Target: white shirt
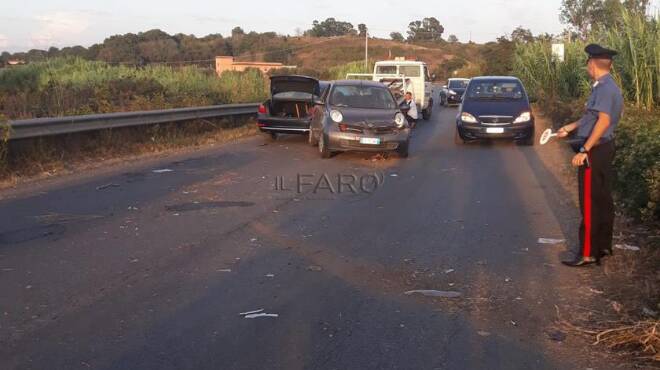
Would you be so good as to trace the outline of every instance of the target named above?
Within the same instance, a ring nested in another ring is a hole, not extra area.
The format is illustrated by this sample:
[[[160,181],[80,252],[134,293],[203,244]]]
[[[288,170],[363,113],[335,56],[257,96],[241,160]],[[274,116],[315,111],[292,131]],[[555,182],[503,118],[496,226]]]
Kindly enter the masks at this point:
[[[414,99],[406,103],[409,104],[410,109],[407,113],[408,117],[409,116],[413,119],[418,119],[418,113],[416,105]]]

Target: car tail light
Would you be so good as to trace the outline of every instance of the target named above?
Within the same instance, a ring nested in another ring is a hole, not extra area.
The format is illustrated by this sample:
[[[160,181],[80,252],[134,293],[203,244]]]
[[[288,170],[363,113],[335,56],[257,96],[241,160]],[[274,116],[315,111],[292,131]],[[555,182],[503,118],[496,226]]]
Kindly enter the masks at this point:
[[[266,114],[267,112],[266,108],[263,104],[261,105],[260,105],[258,109],[258,113],[262,114]]]

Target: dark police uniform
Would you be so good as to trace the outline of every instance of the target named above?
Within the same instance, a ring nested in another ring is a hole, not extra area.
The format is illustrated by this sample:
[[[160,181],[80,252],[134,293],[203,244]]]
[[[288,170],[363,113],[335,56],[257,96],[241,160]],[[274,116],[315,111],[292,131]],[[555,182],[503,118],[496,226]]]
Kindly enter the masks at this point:
[[[580,167],[578,171],[580,201],[582,217],[580,228],[580,241],[582,252],[581,257],[599,259],[604,256],[612,253],[612,239],[614,216],[614,208],[612,196],[612,183],[614,175],[612,164],[615,152],[614,131],[622,115],[624,104],[624,100],[621,91],[609,73],[593,83],[591,93],[586,105],[586,111],[578,123],[577,136],[580,148],[575,151],[584,152],[585,150],[582,146],[590,136],[598,120],[599,113],[606,113],[611,118],[610,125],[597,144],[588,153],[588,165]],[[589,45],[585,50],[591,58],[604,58],[611,59],[617,52],[595,45]]]

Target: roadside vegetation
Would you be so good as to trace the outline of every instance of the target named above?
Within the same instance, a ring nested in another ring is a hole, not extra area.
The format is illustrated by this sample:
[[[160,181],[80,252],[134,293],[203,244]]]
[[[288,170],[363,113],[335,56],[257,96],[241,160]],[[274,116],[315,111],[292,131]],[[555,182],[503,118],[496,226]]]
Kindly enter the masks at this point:
[[[621,22],[613,27],[590,33],[587,38],[565,44],[565,62],[560,62],[553,59],[550,42],[539,41],[517,44],[514,61],[514,73],[522,79],[532,94],[538,98],[540,107],[557,127],[578,118],[590,91],[590,82],[585,71],[586,55],[583,50],[587,43],[598,42],[620,51],[615,61],[614,77],[622,88],[627,104],[624,117],[617,130],[617,157],[615,162],[617,171],[616,189],[621,205],[634,216],[649,220],[660,220],[660,132],[660,29],[657,18],[651,20],[642,14],[632,14],[624,9],[621,13]]]
[[[147,66],[140,68],[121,65],[114,66],[104,62],[90,61],[79,58],[55,58],[18,67],[0,70],[0,111],[10,119],[15,119],[157,109],[259,101],[266,96],[267,86],[259,71],[249,71],[244,73],[226,72],[219,79],[214,73],[192,66],[177,68],[160,65]]]
[[[583,47],[592,42],[601,43],[620,52],[615,59],[613,76],[622,88],[626,101],[625,113],[616,131],[617,150],[614,164],[616,169],[615,192],[619,213],[615,244],[641,246],[636,253],[617,251],[617,255],[605,264],[605,275],[600,283],[609,306],[583,315],[576,314],[568,320],[559,319],[566,328],[589,337],[598,344],[634,357],[642,362],[660,362],[660,348],[660,242],[657,233],[660,220],[660,29],[658,15],[648,16],[645,11],[645,2],[579,1],[564,1],[562,16],[570,28],[570,42],[565,42],[565,62],[553,59],[550,40],[536,40],[516,44],[513,57],[513,73],[521,78],[532,95],[538,98],[538,106],[557,128],[580,117],[591,88],[591,84],[585,71],[586,55]]]

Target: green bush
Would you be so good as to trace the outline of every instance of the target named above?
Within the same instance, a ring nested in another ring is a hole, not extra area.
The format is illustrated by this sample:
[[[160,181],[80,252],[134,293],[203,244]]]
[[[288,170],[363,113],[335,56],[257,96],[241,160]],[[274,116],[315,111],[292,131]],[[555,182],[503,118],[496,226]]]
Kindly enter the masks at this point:
[[[619,200],[626,210],[637,216],[647,220],[660,219],[660,112],[650,113],[640,110],[628,109],[625,114],[617,129],[615,166],[617,173],[615,187]]]

